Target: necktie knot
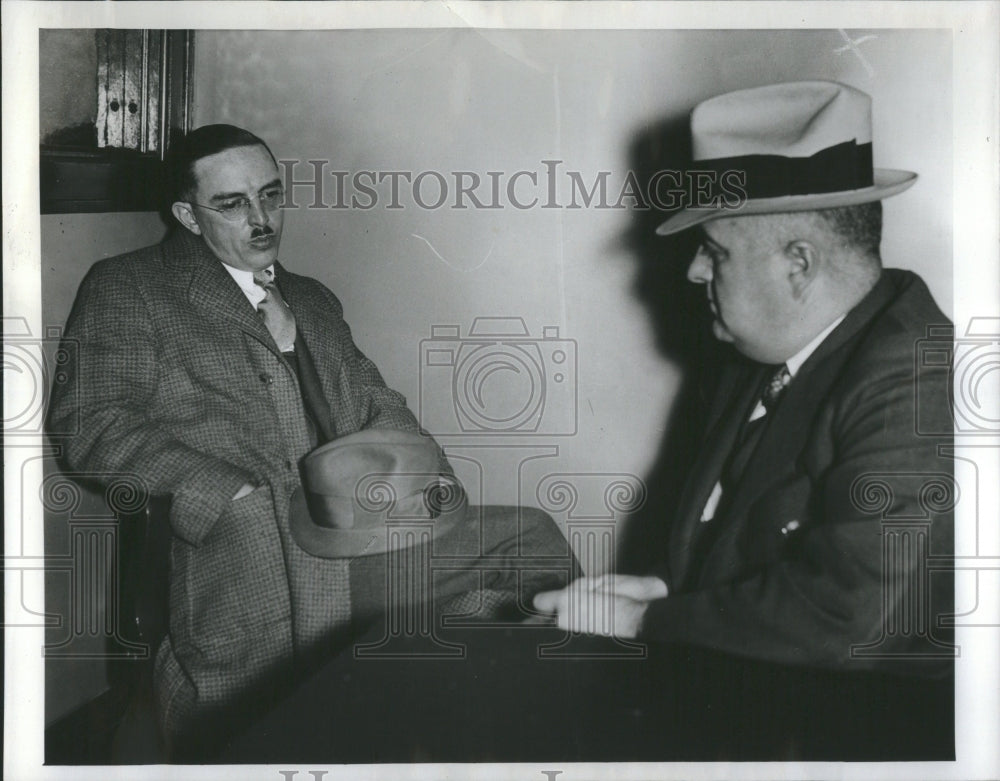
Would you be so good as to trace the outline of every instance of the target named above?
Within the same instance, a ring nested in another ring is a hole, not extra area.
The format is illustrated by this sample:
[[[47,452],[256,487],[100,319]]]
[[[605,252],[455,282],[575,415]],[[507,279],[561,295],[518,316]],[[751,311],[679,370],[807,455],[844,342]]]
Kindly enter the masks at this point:
[[[763,390],[761,397],[761,403],[769,414],[777,404],[784,392],[791,379],[791,376],[786,365],[782,365],[771,378]]]

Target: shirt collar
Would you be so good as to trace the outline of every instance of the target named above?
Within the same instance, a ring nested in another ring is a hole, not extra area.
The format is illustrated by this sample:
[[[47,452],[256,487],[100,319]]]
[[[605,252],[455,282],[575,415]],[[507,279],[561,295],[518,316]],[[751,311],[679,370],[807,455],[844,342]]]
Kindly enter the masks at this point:
[[[846,313],[836,319],[822,331],[796,354],[787,360],[785,364],[791,377],[794,377],[798,371],[810,356],[820,345],[826,338],[846,317]]]
[[[241,287],[255,284],[253,272],[243,269],[238,269],[223,262],[222,265],[226,270]],[[273,264],[265,269],[269,276],[274,277],[274,266]]]
[[[246,270],[233,267],[225,263],[222,263],[223,267],[231,276],[251,303],[256,307],[266,296],[266,291],[260,286],[255,283],[253,272]],[[273,278],[274,276],[274,266],[273,264],[264,270]]]

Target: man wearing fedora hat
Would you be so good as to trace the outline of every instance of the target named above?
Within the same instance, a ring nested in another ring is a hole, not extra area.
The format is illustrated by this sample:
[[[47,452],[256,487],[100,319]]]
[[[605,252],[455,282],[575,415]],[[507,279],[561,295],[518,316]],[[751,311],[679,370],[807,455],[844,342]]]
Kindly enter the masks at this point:
[[[548,515],[528,510],[487,509],[494,538],[481,545],[462,493],[439,446],[421,432],[403,397],[385,384],[376,366],[356,347],[336,296],[318,281],[287,270],[277,259],[283,224],[281,175],[269,147],[257,135],[231,125],[209,125],[193,131],[171,147],[168,159],[172,231],[161,244],[95,264],[82,283],[65,333],[80,346],[69,366],[79,393],[54,392],[50,417],[80,419],[79,432],[65,442],[68,467],[109,478],[124,471],[140,476],[152,494],[169,496],[169,631],[156,652],[154,676],[159,721],[170,739],[199,746],[231,718],[330,651],[339,648],[385,605],[385,553],[434,542],[453,555],[471,550],[498,558],[481,591],[497,603],[530,596],[535,575],[504,571],[500,559],[521,549],[497,531],[506,528],[526,551],[566,556],[566,542]],[[434,599],[461,598],[480,581],[450,573],[435,580]],[[409,523],[410,533],[387,542],[387,521]]]
[[[928,576],[927,558],[952,554],[954,492],[947,437],[923,434],[952,430],[946,373],[926,371],[915,357],[930,328],[949,324],[918,275],[881,266],[881,200],[912,186],[916,173],[872,168],[870,96],[833,82],[798,82],[742,90],[704,101],[691,114],[694,165],[710,181],[739,181],[744,196],[738,204],[724,197],[676,212],[656,230],[660,236],[699,230],[701,243],[687,271],[688,280],[705,288],[715,338],[734,347],[719,380],[701,446],[674,514],[666,519],[669,542],[653,572],[582,579],[565,589],[536,596],[536,608],[555,615],[559,624],[582,632],[607,633],[799,669],[948,675],[953,649],[939,637],[935,619],[951,609],[951,578],[946,572]],[[574,591],[607,591],[605,600],[574,598]],[[611,621],[598,610],[605,604],[614,610]]]

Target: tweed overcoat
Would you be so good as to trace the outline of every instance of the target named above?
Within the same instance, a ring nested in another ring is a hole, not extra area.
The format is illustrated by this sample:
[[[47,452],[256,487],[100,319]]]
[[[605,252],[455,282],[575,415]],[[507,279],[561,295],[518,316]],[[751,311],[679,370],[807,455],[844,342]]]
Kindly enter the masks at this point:
[[[947,362],[922,360],[921,355],[947,355],[952,348],[948,321],[919,277],[908,271],[886,270],[877,284],[808,358],[771,414],[745,471],[724,495],[712,521],[701,522],[702,511],[772,368],[742,360],[726,369],[711,410],[706,436],[670,527],[661,575],[671,594],[650,604],[641,633],[648,640],[686,643],[760,660],[845,670],[886,669],[936,675],[947,665],[951,649],[934,638],[934,617],[950,611],[951,573],[929,571],[927,557],[948,557],[953,552],[953,460],[950,456],[952,422]]]
[[[168,733],[199,713],[208,713],[239,696],[313,646],[346,627],[350,619],[349,580],[346,561],[314,559],[295,545],[288,532],[288,499],[299,482],[298,462],[310,445],[297,377],[239,287],[199,237],[178,228],[162,244],[96,263],[82,283],[64,335],[79,344],[71,371],[75,394],[55,393],[51,417],[79,416],[79,434],[67,441],[65,455],[70,468],[110,474],[125,471],[141,476],[151,493],[171,496],[171,523],[170,632],[157,654],[155,672],[159,716]],[[339,436],[369,427],[417,430],[417,423],[401,395],[387,388],[375,365],[355,345],[337,297],[317,281],[277,266],[278,281],[312,357]],[[233,502],[233,495],[247,482],[261,487]]]

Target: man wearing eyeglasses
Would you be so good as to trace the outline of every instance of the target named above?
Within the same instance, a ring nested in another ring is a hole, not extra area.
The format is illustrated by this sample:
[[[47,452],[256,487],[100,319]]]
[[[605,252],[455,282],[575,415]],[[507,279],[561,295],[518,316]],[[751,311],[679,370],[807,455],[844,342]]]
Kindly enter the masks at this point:
[[[166,735],[184,737],[211,731],[247,698],[259,701],[288,670],[317,647],[333,647],[352,624],[349,560],[310,557],[289,538],[288,499],[299,484],[299,460],[319,444],[364,429],[419,430],[403,396],[387,387],[375,365],[355,346],[338,298],[318,281],[287,271],[277,260],[283,225],[283,193],[276,161],[263,141],[248,131],[223,124],[198,128],[174,146],[168,161],[174,229],[162,244],[95,264],[82,284],[65,334],[80,345],[79,358],[72,366],[80,396],[55,393],[52,418],[79,414],[80,432],[66,444],[68,466],[94,474],[133,473],[144,479],[151,494],[170,496],[170,630],[156,654],[154,675],[158,715]]]

